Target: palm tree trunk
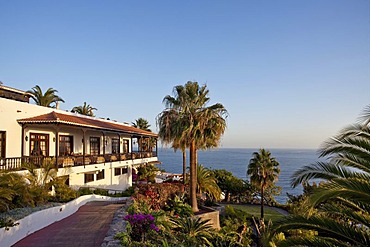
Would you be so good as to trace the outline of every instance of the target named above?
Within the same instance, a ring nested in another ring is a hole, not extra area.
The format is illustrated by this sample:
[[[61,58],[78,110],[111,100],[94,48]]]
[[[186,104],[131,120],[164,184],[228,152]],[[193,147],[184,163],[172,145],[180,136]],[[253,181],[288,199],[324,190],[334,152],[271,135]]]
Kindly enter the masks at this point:
[[[187,183],[186,182],[186,151],[185,148],[182,152],[183,166],[183,184]]]
[[[264,218],[264,186],[261,186],[261,220],[265,219]]]
[[[190,145],[190,190],[190,194],[191,204],[193,212],[197,212],[199,211],[197,203],[196,193],[197,181],[197,173],[196,154],[195,141],[193,140]]]

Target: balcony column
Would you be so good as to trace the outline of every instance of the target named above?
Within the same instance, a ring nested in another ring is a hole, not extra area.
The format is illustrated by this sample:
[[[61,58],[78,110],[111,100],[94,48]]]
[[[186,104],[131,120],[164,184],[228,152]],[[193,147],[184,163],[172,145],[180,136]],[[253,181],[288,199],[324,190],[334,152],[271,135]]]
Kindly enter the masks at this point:
[[[81,129],[83,133],[82,141],[82,145],[83,153],[82,151],[83,157],[83,161],[82,161],[85,169],[85,135],[86,131],[85,129]]]
[[[104,131],[103,133],[102,131],[103,137],[103,155],[105,160],[105,148],[107,141],[105,135]]]
[[[131,136],[130,140],[131,138],[131,153],[130,151],[131,155],[131,159],[133,160],[133,136]]]
[[[119,142],[117,153],[118,151],[118,159],[120,162],[121,158],[121,153],[120,151],[121,147],[120,149],[121,145],[121,141],[120,134],[118,134],[117,133]]]
[[[24,125],[26,124],[22,124],[21,140],[21,159],[22,157],[21,161],[23,159],[24,155],[24,143],[25,135],[24,133],[25,127]]]
[[[59,148],[59,126],[57,123],[55,130],[56,130],[55,135],[55,153],[56,163],[56,167],[58,167],[58,160],[59,154],[58,156]]]

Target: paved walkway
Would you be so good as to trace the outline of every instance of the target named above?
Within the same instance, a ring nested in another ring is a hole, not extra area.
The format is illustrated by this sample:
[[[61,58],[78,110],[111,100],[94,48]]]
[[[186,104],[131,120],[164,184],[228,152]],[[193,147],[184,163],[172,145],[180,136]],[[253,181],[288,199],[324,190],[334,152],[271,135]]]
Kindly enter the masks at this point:
[[[54,223],[30,235],[16,243],[13,247],[100,247],[108,230],[114,214],[119,208],[123,206],[123,202],[119,203],[105,202],[90,202],[83,206],[74,214],[60,221]]]

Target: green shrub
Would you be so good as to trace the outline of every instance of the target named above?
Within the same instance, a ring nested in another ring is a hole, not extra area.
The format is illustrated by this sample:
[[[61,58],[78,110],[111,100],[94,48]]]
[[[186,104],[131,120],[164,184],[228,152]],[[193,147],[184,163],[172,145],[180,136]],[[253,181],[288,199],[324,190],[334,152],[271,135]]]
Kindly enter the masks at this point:
[[[51,200],[58,202],[67,202],[72,200],[76,198],[77,196],[77,192],[65,184],[57,184],[59,185],[55,185],[55,195],[53,199]]]
[[[180,196],[176,195],[175,196],[173,199],[170,198],[167,203],[167,204],[164,208],[165,210],[170,212],[174,215],[177,215],[181,217],[188,217],[193,215],[192,207],[189,204],[185,203],[185,195]]]
[[[80,187],[77,192],[78,196],[88,195],[93,194],[93,192],[90,188],[86,187]]]

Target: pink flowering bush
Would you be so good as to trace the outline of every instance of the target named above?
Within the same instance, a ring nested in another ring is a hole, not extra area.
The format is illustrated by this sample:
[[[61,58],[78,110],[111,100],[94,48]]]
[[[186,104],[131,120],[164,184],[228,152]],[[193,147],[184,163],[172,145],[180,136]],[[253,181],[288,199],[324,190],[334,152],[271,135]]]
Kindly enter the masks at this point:
[[[158,232],[159,228],[155,225],[155,218],[150,214],[134,214],[130,215],[131,214],[124,216],[124,220],[128,221],[130,223],[131,229],[130,235],[133,241],[145,241],[145,237],[148,232],[152,230],[153,231]]]

